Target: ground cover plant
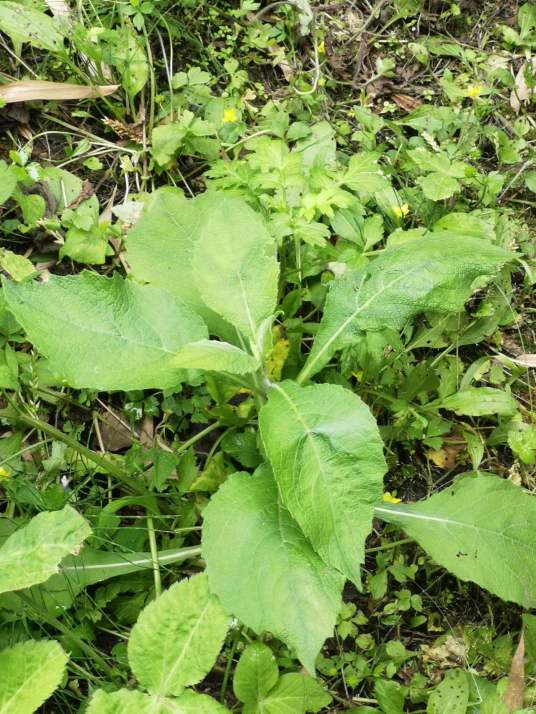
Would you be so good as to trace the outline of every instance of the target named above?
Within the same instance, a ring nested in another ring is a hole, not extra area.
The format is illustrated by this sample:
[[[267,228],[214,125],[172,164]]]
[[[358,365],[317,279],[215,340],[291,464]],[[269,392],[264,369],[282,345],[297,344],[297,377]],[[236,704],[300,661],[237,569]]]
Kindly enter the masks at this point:
[[[533,710],[536,655],[536,541],[533,287],[534,282],[533,195],[536,190],[533,102],[536,6],[396,0],[376,2],[110,2],[80,3],[5,0],[0,5],[2,159],[0,163],[1,270],[0,435],[0,712],[135,712],[301,714],[312,712],[503,714]]]

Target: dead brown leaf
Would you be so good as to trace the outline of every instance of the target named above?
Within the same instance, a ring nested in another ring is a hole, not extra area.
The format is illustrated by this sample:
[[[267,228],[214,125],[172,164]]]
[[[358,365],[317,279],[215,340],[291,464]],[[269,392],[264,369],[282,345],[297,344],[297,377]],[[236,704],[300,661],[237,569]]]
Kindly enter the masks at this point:
[[[100,432],[103,446],[106,451],[115,452],[120,451],[131,446],[133,441],[134,436],[131,431],[112,410],[103,412],[100,418]]]
[[[103,97],[111,94],[117,90],[119,85],[88,86],[75,84],[32,80],[26,80],[0,85],[0,96],[7,104],[11,103],[41,100],[71,100]]]
[[[408,95],[402,94],[393,94],[391,98],[397,106],[407,112],[410,112],[422,105],[422,101],[417,98]]]
[[[423,662],[432,664],[442,669],[446,669],[463,664],[468,653],[469,648],[463,640],[452,636],[448,635],[443,644],[434,646],[423,646]]]
[[[521,631],[520,639],[512,660],[506,691],[503,697],[503,701],[509,712],[513,712],[523,707],[525,686],[524,683],[524,660],[525,654],[524,635]]]
[[[508,358],[516,364],[523,366],[528,367],[536,368],[536,354],[525,353],[527,354],[521,354],[515,358]]]
[[[94,192],[94,187],[92,183],[88,180],[84,180],[80,194],[70,203],[65,207],[69,209],[74,209],[78,207],[81,203],[92,196]]]
[[[435,450],[428,450],[427,455],[428,459],[438,467],[444,470],[449,470],[455,467],[458,454],[464,451],[466,447],[465,443],[461,444],[444,445],[441,449]]]
[[[516,114],[519,113],[522,104],[530,101],[534,92],[533,88],[528,87],[525,77],[526,70],[530,70],[528,61],[522,64],[515,77],[515,86],[510,95],[510,105]],[[536,74],[536,57],[533,57],[531,61],[532,65],[532,75]]]

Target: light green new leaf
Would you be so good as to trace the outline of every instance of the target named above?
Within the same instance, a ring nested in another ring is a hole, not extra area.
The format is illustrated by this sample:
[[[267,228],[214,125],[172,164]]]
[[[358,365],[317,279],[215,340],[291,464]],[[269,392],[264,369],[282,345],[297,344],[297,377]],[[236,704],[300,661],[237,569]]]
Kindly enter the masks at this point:
[[[419,179],[419,181],[425,197],[433,201],[443,200],[449,198],[462,189],[459,181],[454,177],[438,173],[432,173]]]
[[[143,610],[131,632],[128,645],[128,657],[131,668],[139,682],[152,693],[160,696],[179,695],[187,685],[198,683],[211,669],[219,653],[227,632],[229,620],[215,596],[210,594],[206,574],[200,574],[175,584]]]
[[[473,281],[480,276],[493,275],[501,265],[512,258],[512,254],[478,238],[442,231],[411,242],[386,250],[364,270],[350,273],[332,283],[327,299],[321,324],[305,366],[298,380],[303,382],[321,369],[338,349],[356,339],[363,331],[391,329],[400,330],[409,319],[424,312],[446,314],[459,312],[471,293]]]
[[[446,671],[445,677],[432,693],[428,701],[427,710],[427,714],[466,714],[470,692],[468,679],[464,669]]]
[[[25,588],[44,581],[57,572],[59,564],[64,557],[78,551],[82,543],[92,533],[89,524],[71,506],[65,506],[62,510],[37,514],[27,525],[10,535],[0,549],[0,593]]]
[[[46,283],[31,282],[17,285],[4,281],[4,292],[9,308],[25,330],[29,339],[49,360],[51,369],[63,377],[70,386],[103,390],[126,390],[150,388],[168,388],[178,385],[184,373],[175,365],[176,354],[184,345],[207,337],[207,329],[200,317],[182,302],[163,291],[122,279],[118,274],[111,279],[87,271],[75,276],[53,277]]]
[[[243,374],[257,370],[258,365],[256,361],[251,355],[237,347],[228,343],[209,340],[202,340],[186,345],[176,354],[175,365],[182,368],[194,368],[209,371],[224,371],[233,374]]]
[[[191,200],[186,199],[180,189],[166,187],[156,190],[150,197],[145,206],[141,217],[129,232],[126,238],[126,257],[134,275],[137,279],[164,289],[181,299],[198,313],[208,325],[210,332],[228,340],[237,335],[231,326],[225,323],[221,317],[207,307],[202,299],[192,267],[193,249],[200,235],[201,222],[211,209],[212,201],[209,194],[203,194]]]
[[[187,690],[177,698],[172,699],[148,695],[136,690],[122,689],[112,693],[99,690],[93,695],[87,710],[87,714],[224,714],[230,711],[211,697]]]
[[[489,387],[470,387],[460,391],[433,404],[441,408],[454,412],[458,415],[479,416],[491,414],[504,415],[510,415],[516,412],[517,406],[516,400],[508,393],[503,390]]]
[[[351,189],[360,193],[371,194],[389,188],[390,184],[378,163],[378,159],[376,154],[371,152],[364,152],[353,155],[350,159],[347,170],[342,179],[342,183]]]
[[[64,36],[60,29],[59,21],[33,8],[28,4],[23,4],[9,0],[3,0],[0,4],[0,30],[6,34],[17,44],[27,42],[36,47],[48,50],[52,52],[60,52],[63,48],[63,42]]]
[[[245,648],[236,667],[233,682],[233,689],[236,696],[242,702],[254,705],[265,697],[275,685],[278,679],[279,671],[274,655],[270,647],[261,642],[253,642]]]
[[[0,159],[0,205],[1,205],[10,198],[17,184],[17,175],[14,167],[9,165],[4,161]]]
[[[276,485],[270,469],[265,466],[259,468],[254,476],[241,473],[231,476],[220,488],[204,511],[203,540],[203,556],[206,562],[210,588],[220,599],[225,609],[257,633],[269,631],[295,650],[298,657],[310,672],[314,672],[315,660],[325,639],[332,634],[341,603],[341,592],[344,580],[338,573],[326,566],[315,552],[287,511],[279,505]]]
[[[399,526],[428,552],[434,560],[462,580],[474,582],[505,600],[513,601],[527,608],[536,607],[536,572],[534,568],[534,559],[536,551],[536,498],[512,483],[497,476],[480,474],[461,478],[451,487],[419,503],[407,505],[399,504],[393,505],[383,504],[375,509],[375,514],[382,519]]]
[[[63,677],[68,657],[58,642],[48,640],[22,642],[0,652],[0,714],[32,714],[47,700],[59,685]]]
[[[383,453],[383,445],[376,422],[365,403],[350,391],[336,385],[322,384],[300,387],[289,381],[273,386],[259,416],[261,436],[278,485],[282,503],[289,511],[324,562],[337,569],[358,586],[360,582],[360,565],[364,559],[364,542],[370,532],[375,504],[381,499],[383,476],[387,469]]]
[[[305,714],[305,712],[317,712],[330,704],[331,700],[330,696],[315,679],[300,673],[288,673],[281,676],[276,685],[267,696],[259,701],[255,709],[248,709],[247,714],[255,712],[255,714]]]
[[[276,256],[275,243],[261,217],[241,199],[218,192],[208,193],[203,205],[204,215],[199,227],[199,235],[194,247],[192,266],[194,277],[204,303],[236,328],[251,341],[255,342],[258,326],[274,313],[277,298],[279,267]]]

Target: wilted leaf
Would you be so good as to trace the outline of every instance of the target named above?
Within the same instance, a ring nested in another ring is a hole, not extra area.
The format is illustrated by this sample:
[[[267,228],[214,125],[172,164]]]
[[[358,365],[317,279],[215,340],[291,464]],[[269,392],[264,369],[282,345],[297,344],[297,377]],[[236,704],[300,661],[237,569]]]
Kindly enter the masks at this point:
[[[0,96],[7,104],[11,103],[40,100],[49,100],[60,101],[103,97],[111,94],[117,90],[120,85],[113,85],[89,86],[47,81],[27,80],[0,85]]]
[[[509,674],[506,691],[503,696],[503,700],[509,712],[514,712],[523,706],[525,689],[524,678],[524,659],[525,655],[524,634],[521,630],[519,642],[513,657]]]

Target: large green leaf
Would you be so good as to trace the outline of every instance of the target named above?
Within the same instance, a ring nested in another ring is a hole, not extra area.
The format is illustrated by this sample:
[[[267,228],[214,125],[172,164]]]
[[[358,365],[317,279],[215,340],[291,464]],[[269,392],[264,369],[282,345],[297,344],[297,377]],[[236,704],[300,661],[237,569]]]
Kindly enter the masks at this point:
[[[9,536],[0,549],[0,593],[25,588],[47,580],[52,574],[57,573],[59,564],[66,555],[77,552],[83,542],[91,533],[90,525],[71,506],[65,506],[62,510],[51,512],[43,512],[33,518],[30,523]]]
[[[461,478],[452,486],[419,503],[408,505],[381,505],[374,510],[377,516],[400,527],[426,550],[436,562],[453,572],[460,579],[474,582],[506,600],[514,601],[528,608],[536,607],[536,571],[534,567],[534,558],[536,550],[536,498],[512,483],[497,476],[478,474]]]
[[[75,276],[51,278],[47,283],[32,282],[17,284],[4,281],[4,292],[9,307],[33,344],[49,359],[52,370],[59,374],[73,387],[106,390],[156,388],[176,387],[184,373],[175,365],[176,353],[187,343],[207,338],[207,330],[202,320],[188,306],[164,291],[140,285],[116,275],[110,279],[88,271]]]
[[[455,313],[462,309],[471,292],[474,280],[481,275],[493,275],[500,265],[512,258],[511,254],[481,239],[443,231],[385,251],[364,270],[352,272],[333,282],[327,298],[322,321],[311,351],[298,380],[303,382],[324,367],[336,350],[353,341],[365,330],[401,329],[408,320],[422,312],[443,313]]]
[[[234,326],[254,344],[260,324],[274,312],[277,299],[279,267],[276,257],[275,242],[260,216],[241,199],[217,192],[207,194],[203,207],[204,215],[199,227],[199,235],[194,248],[192,265],[195,281],[205,304]]]
[[[199,232],[199,224],[203,215],[203,196],[189,201],[179,189],[164,187],[154,192],[147,202],[140,218],[126,236],[126,256],[134,276],[138,279],[164,289],[181,299],[206,319],[205,306],[200,295],[193,275],[191,266],[193,247]]]
[[[165,698],[148,695],[136,690],[122,689],[116,692],[109,693],[99,689],[93,696],[87,710],[87,714],[224,714],[230,711],[211,697],[188,690],[177,698]]]
[[[219,653],[227,632],[229,620],[215,596],[209,593],[206,574],[200,574],[175,584],[142,611],[130,635],[128,646],[129,663],[138,681],[152,693],[159,696],[180,695],[185,686],[199,682],[211,669]]]
[[[466,672],[462,669],[447,671],[443,680],[435,689],[430,696],[427,707],[427,714],[466,714],[470,691],[468,678]]]
[[[251,355],[237,347],[228,343],[211,340],[201,340],[189,344],[182,348],[176,355],[176,365],[185,368],[194,368],[209,371],[224,371],[234,374],[243,374],[257,370],[258,365],[256,361]]]
[[[63,677],[68,657],[58,642],[48,640],[30,641],[22,642],[0,652],[0,714],[31,714],[35,711],[46,701],[59,685]]]
[[[253,477],[243,473],[234,474],[220,488],[204,511],[203,548],[211,590],[219,597],[225,609],[256,632],[270,631],[295,650],[299,658],[310,672],[314,672],[315,659],[325,639],[332,634],[341,603],[341,592],[344,580],[341,575],[324,564],[285,509],[279,505],[276,485],[270,469],[265,466],[259,468]]]
[[[364,542],[370,532],[375,504],[381,499],[383,476],[386,470],[382,442],[376,422],[365,403],[350,391],[336,385],[322,384],[300,387],[289,380],[270,389],[267,403],[260,412],[260,430],[265,449],[273,469],[283,504],[297,522],[317,552],[327,564],[337,569],[356,584],[360,585],[360,565],[364,559]]]
[[[468,387],[454,394],[432,403],[438,407],[452,411],[459,415],[481,416],[490,414],[505,415],[512,415],[517,410],[517,403],[510,393],[503,390],[489,387]]]

